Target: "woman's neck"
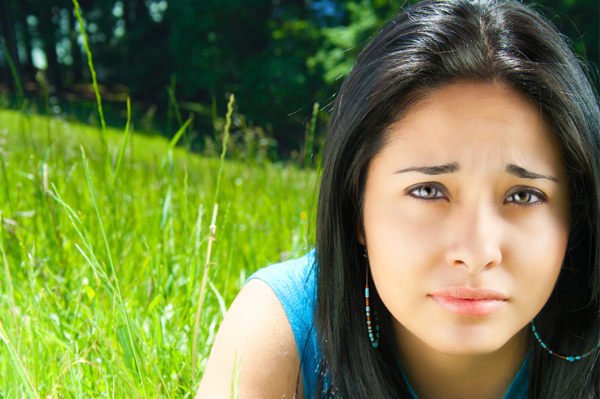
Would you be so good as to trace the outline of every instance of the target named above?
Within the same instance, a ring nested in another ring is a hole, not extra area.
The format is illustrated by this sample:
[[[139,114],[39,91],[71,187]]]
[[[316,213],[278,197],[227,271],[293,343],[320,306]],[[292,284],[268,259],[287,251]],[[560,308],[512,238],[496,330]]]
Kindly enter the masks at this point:
[[[527,354],[528,347],[527,340],[527,331],[524,329],[498,350],[492,353],[477,355],[458,355],[442,353],[428,346],[415,336],[400,325],[393,326],[401,349],[399,359],[402,369],[412,388],[420,399],[502,399],[506,393],[519,370]]]

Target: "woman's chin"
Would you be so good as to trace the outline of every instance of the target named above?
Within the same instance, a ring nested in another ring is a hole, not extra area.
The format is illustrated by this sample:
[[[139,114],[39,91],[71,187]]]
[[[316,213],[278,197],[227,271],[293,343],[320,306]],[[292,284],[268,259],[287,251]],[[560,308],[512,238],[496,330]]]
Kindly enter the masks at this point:
[[[440,353],[451,356],[483,356],[497,353],[502,350],[509,350],[513,352],[517,349],[520,341],[526,345],[527,340],[520,339],[524,331],[513,335],[504,336],[485,328],[474,328],[455,328],[454,331],[449,331],[445,334],[440,334],[434,337],[427,337],[424,343],[432,349]]]

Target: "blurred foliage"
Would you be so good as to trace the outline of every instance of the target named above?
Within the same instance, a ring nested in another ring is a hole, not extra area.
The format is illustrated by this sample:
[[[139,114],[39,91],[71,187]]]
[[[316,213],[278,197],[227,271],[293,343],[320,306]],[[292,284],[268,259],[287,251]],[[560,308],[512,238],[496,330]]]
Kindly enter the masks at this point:
[[[314,102],[318,101],[326,109],[342,78],[347,75],[356,56],[376,31],[405,4],[395,0],[129,0],[82,0],[80,4],[90,39],[99,81],[104,88],[105,100],[122,103],[129,94],[135,104],[134,119],[139,125],[171,135],[180,127],[181,113],[195,113],[195,145],[204,146],[202,137],[212,137],[220,122],[216,116],[224,114],[228,93],[236,93],[238,113],[244,115],[243,128],[260,136],[275,138],[283,154],[299,150]],[[41,95],[40,77],[49,83],[50,97],[71,98],[79,102],[89,99],[89,73],[79,30],[73,16],[73,6],[69,0],[1,0],[0,7],[1,32],[29,96]],[[579,55],[591,63],[590,73],[597,83],[597,67],[600,62],[599,37],[600,2],[596,0],[540,0],[534,6],[548,17],[568,38]],[[0,52],[0,91],[15,93],[15,85],[4,52]],[[173,95],[169,103],[168,87]]]

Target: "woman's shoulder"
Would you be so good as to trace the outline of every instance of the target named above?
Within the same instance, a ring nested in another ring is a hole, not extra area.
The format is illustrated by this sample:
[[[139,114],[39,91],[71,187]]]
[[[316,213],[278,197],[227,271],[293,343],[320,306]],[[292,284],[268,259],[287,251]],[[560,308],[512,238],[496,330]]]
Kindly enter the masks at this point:
[[[315,290],[313,266],[314,251],[300,258],[272,265],[258,271],[249,278],[230,308],[217,334],[198,392],[198,398],[223,397],[229,394],[231,382],[238,378],[240,395],[249,398],[278,397],[304,397],[304,386],[312,390],[313,384],[305,380],[305,363],[313,366],[315,355],[314,351],[316,340],[310,326],[314,312],[311,308]],[[242,373],[235,377],[235,368]],[[314,380],[314,376],[308,378]]]
[[[248,278],[248,281],[255,278],[271,280],[271,279],[298,284],[306,284],[314,274],[315,249],[313,249],[302,256],[292,259],[268,265],[258,270]]]
[[[310,286],[310,254],[299,259],[276,264],[260,270],[249,278],[229,309],[220,327],[210,354],[198,392],[197,397],[206,398],[229,397],[233,381],[239,380],[239,395],[248,398],[281,397],[303,397],[303,375],[301,371],[301,353],[295,349],[300,346],[298,340],[299,334],[306,329],[302,326],[306,319],[305,313],[298,307],[303,299],[297,300],[296,295],[307,299],[311,294],[301,288]]]
[[[266,283],[277,297],[283,309],[292,330],[302,370],[304,392],[314,392],[316,381],[316,374],[320,361],[320,355],[314,320],[317,292],[315,252],[314,249],[305,255],[299,258],[271,265],[259,270],[249,278],[248,282],[258,279]]]
[[[249,277],[247,282],[256,279],[264,281],[273,291],[279,299],[287,314],[288,311],[298,313],[310,313],[311,319],[314,312],[314,306],[316,299],[316,290],[315,249],[299,258],[290,260],[270,265],[259,270]]]

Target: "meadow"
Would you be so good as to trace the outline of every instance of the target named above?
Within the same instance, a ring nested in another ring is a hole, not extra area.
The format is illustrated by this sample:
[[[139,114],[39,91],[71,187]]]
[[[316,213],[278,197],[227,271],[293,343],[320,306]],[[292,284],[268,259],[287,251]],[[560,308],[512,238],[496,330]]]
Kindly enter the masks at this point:
[[[291,163],[246,162],[224,155],[230,128],[225,126],[217,143],[221,157],[194,154],[177,145],[186,131],[184,126],[173,140],[141,135],[126,129],[98,128],[70,122],[64,118],[36,115],[23,107],[19,110],[0,109],[0,340],[0,398],[193,398],[220,321],[249,274],[262,266],[300,255],[312,247],[316,199],[317,175],[314,170],[300,168]]]

